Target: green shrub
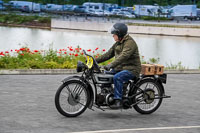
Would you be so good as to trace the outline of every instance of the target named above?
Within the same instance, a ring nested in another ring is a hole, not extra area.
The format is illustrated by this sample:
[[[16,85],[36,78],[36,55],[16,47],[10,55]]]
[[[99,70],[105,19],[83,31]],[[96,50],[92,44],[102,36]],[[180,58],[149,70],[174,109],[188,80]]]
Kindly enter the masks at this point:
[[[67,69],[68,69],[76,68],[76,65],[69,61],[67,61],[63,63],[62,68]]]
[[[51,18],[49,17],[41,17],[37,19],[39,20],[38,21],[41,23],[51,23]]]
[[[172,69],[173,70],[185,70],[186,68],[187,67],[183,66],[181,62],[176,63],[178,64],[171,64],[173,63],[167,64],[167,65],[165,69],[168,70]]]
[[[44,63],[40,62],[42,61],[33,60],[29,60],[27,63],[31,69],[41,69],[45,68]]]
[[[41,23],[51,23],[51,18],[49,17],[41,17],[36,15],[34,16],[25,16],[13,14],[0,14],[0,22],[3,23],[20,24],[28,22],[36,22],[34,21]]]
[[[46,51],[42,50],[30,50],[30,49],[26,47],[22,47],[22,48],[10,51],[0,51],[0,69],[69,69],[76,68],[77,62],[78,61],[80,61],[85,62],[86,58],[85,57],[80,49],[81,48],[69,48],[69,50],[65,49],[56,50],[50,49]],[[187,68],[183,66],[181,62],[177,63],[179,64],[167,64],[165,68],[166,69],[175,69],[182,70]],[[155,64],[159,63],[159,58],[151,58],[147,60],[145,60],[144,56],[141,56],[141,60],[142,64],[151,63],[151,64]],[[95,57],[99,56],[105,52],[105,50],[104,49],[102,53],[97,51],[99,49],[95,49],[93,52],[90,48],[87,53]],[[100,64],[101,65],[106,65],[111,63],[114,59],[115,58],[113,58],[109,60]]]
[[[57,62],[51,61],[49,62],[45,62],[44,64],[46,69],[47,68],[53,69],[60,68],[60,66]]]
[[[163,17],[158,17],[148,16],[144,16],[142,17],[141,18],[141,19],[146,20],[163,20],[161,21],[171,20],[169,18]]]

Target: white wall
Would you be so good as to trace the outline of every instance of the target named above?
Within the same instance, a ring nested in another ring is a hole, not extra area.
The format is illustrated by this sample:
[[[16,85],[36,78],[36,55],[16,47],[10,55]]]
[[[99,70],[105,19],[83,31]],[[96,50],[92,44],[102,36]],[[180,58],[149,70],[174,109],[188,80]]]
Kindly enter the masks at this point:
[[[163,27],[159,27],[141,26],[128,26],[129,32],[129,33],[142,34],[148,34],[161,35],[165,35],[182,36],[193,36],[200,37],[200,29],[194,28],[177,28]],[[51,28],[59,29],[70,29],[83,30],[94,31],[98,31],[107,32],[109,29],[113,24],[113,23],[87,22],[83,22],[67,21],[57,20],[53,19],[51,23]]]

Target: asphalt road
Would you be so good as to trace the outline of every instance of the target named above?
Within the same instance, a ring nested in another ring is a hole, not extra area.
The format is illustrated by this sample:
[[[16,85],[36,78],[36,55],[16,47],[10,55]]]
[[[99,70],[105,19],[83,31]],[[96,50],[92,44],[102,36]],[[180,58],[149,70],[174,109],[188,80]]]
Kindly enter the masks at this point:
[[[61,83],[60,81],[68,76],[65,75],[0,75],[0,133],[58,133],[81,132],[88,133],[89,131],[93,131],[107,133],[161,133],[200,133],[200,74],[181,74],[177,75],[173,74],[169,74],[167,84],[165,85],[166,93],[173,97],[170,99],[164,99],[162,104],[156,112],[150,115],[143,115],[139,114],[134,110],[125,110],[119,111],[109,110],[104,112],[94,108],[96,111],[86,110],[81,116],[74,118],[67,118],[59,114],[56,109],[54,103],[54,96],[57,89]]]

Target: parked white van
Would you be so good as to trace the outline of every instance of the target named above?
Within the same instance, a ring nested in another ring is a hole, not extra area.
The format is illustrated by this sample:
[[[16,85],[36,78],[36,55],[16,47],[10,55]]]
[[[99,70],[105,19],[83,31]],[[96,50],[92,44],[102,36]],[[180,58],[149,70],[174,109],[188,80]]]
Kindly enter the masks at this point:
[[[185,19],[196,19],[197,15],[197,6],[195,5],[179,5],[175,6],[171,8],[172,12],[171,15],[173,18],[182,17]]]
[[[47,4],[46,6],[46,10],[49,11],[63,11],[64,9],[64,5],[51,4]]]
[[[83,6],[87,7],[86,8],[86,10],[100,11],[104,10],[111,11],[112,9],[110,8],[115,8],[119,6],[117,4],[103,3],[98,3],[90,2],[86,2],[82,4],[84,5]]]
[[[156,16],[158,13],[159,6],[147,5],[134,5],[133,9],[134,7],[135,10],[134,11],[137,16]]]
[[[32,2],[22,1],[10,1],[9,4],[10,6],[11,4],[12,8],[18,9],[23,11],[30,12],[40,12],[40,4]]]

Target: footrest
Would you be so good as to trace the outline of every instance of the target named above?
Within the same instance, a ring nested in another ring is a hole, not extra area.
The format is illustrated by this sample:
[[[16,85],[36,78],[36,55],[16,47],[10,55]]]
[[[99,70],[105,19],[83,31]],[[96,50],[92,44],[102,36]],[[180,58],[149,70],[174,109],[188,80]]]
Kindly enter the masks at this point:
[[[171,98],[171,96],[164,95],[164,96],[161,97],[163,98]]]

